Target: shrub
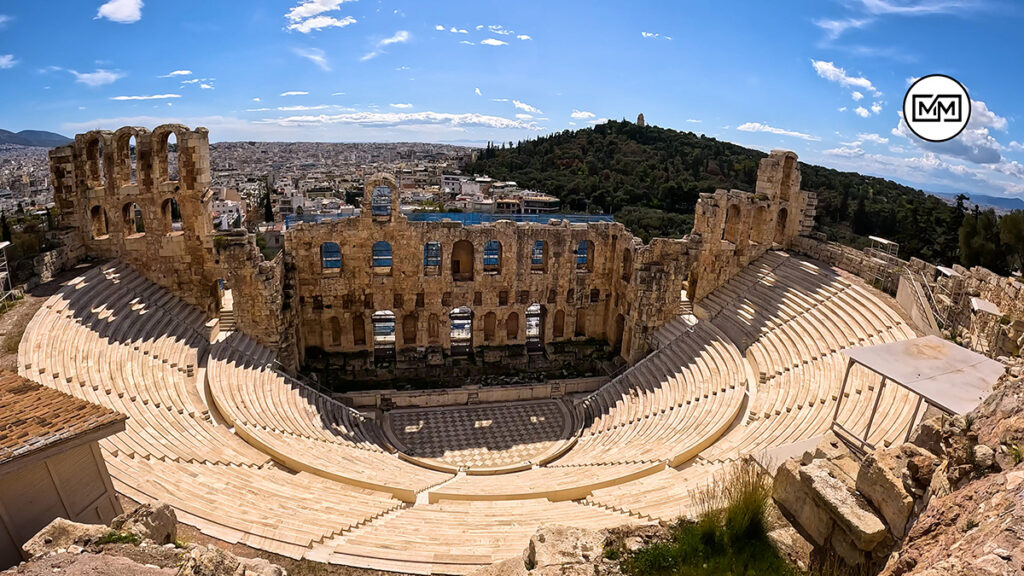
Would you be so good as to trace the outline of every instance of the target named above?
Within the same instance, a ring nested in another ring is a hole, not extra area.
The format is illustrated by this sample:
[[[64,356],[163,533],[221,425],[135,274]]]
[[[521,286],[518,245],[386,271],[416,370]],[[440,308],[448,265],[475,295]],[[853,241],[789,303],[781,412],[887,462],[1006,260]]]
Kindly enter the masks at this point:
[[[141,538],[135,534],[111,530],[100,538],[97,542],[98,545],[113,544],[128,544],[137,545],[141,543]]]

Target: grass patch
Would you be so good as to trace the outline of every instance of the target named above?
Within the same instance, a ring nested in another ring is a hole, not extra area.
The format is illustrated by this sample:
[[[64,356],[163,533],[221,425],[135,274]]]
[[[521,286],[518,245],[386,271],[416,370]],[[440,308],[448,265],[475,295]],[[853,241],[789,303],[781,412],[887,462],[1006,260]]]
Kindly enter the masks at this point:
[[[669,540],[649,545],[627,556],[621,566],[624,573],[630,576],[688,576],[749,575],[796,576],[801,573],[791,566],[779,554],[767,536],[770,492],[770,479],[751,463],[744,463],[733,469],[721,483],[696,496],[701,512],[697,522],[681,520],[672,528]]]
[[[141,543],[141,538],[134,534],[111,530],[97,540],[97,545],[116,544],[126,544],[137,545]]]

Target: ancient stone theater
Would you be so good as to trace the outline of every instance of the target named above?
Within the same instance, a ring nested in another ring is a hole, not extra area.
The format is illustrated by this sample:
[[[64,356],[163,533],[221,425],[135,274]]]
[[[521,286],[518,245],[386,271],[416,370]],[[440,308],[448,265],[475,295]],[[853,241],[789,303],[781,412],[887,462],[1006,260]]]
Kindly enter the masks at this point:
[[[137,502],[169,502],[182,521],[215,538],[294,558],[416,574],[459,574],[519,554],[531,534],[544,523],[598,528],[671,519],[696,511],[693,491],[745,456],[819,436],[836,420],[851,430],[868,429],[871,446],[901,440],[916,417],[914,398],[897,386],[877,390],[877,376],[853,367],[846,384],[845,348],[913,339],[916,334],[893,301],[856,276],[809,257],[815,197],[801,189],[797,156],[776,150],[760,162],[755,191],[722,190],[699,197],[692,234],[644,243],[619,223],[511,222],[412,221],[399,210],[399,188],[387,173],[367,178],[359,215],[327,222],[296,224],[284,233],[283,250],[267,261],[247,231],[215,232],[211,223],[210,161],[207,129],[167,125],[85,133],[50,155],[60,227],[72,254],[97,262],[63,285],[32,319],[19,349],[20,375],[129,416],[124,430],[99,442],[116,491]],[[604,378],[551,380],[520,386],[459,388],[415,394],[382,391],[360,394],[316,384],[301,372],[312,356],[337,358],[341,377],[390,377],[403,374],[443,376],[471,368],[496,370],[570,364],[598,346],[617,359],[617,369]],[[170,164],[168,137],[177,139],[176,172]]]

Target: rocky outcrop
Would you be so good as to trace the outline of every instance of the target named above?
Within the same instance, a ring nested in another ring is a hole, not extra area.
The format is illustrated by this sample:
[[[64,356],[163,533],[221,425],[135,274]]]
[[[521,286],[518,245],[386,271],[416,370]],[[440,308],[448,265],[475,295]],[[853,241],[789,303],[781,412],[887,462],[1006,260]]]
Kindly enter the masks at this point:
[[[168,504],[142,504],[134,510],[116,517],[110,525],[113,530],[134,535],[143,541],[149,540],[159,545],[174,543],[177,533],[177,519],[174,511]]]
[[[76,547],[82,549],[92,545],[109,533],[110,529],[105,526],[76,523],[63,518],[56,518],[28,541],[23,547],[24,551],[32,557],[40,556],[60,550],[66,550]]]

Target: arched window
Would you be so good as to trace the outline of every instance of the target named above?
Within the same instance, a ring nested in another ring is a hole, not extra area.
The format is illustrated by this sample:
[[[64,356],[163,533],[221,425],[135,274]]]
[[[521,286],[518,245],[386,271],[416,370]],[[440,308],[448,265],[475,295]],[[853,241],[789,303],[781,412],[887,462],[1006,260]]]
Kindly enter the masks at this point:
[[[579,243],[576,250],[576,270],[583,272],[589,272],[593,271],[594,255],[594,245],[592,241],[588,240],[584,240]]]
[[[471,242],[465,240],[461,240],[454,243],[452,250],[451,260],[452,276],[454,281],[469,281],[473,279],[474,267],[474,248]]]
[[[101,239],[107,237],[108,233],[106,212],[100,205],[95,205],[90,209],[91,229],[91,235],[93,239]]]
[[[330,317],[328,320],[328,324],[330,335],[331,346],[341,346],[341,323],[338,317]]]
[[[396,334],[396,318],[393,312],[388,310],[374,312],[371,318],[373,330],[373,344],[374,356],[376,360],[385,359],[391,359],[395,357],[396,343],[395,332]]]
[[[526,308],[526,343],[528,352],[543,351],[544,340],[545,308],[541,305],[537,303],[533,303]]]
[[[411,313],[404,316],[402,325],[403,327],[403,345],[417,345],[418,316],[414,313]]]
[[[142,216],[142,212],[138,205],[134,203],[126,203],[122,209],[122,213],[124,228],[124,235],[129,236],[145,234],[145,228]]]
[[[491,342],[495,339],[496,323],[496,314],[493,312],[487,312],[484,317],[484,342]]]
[[[165,229],[168,234],[182,230],[182,219],[179,206],[176,200],[172,198],[169,198],[164,200],[161,206],[161,212],[165,225]]]
[[[769,212],[767,206],[759,206],[755,209],[750,239],[760,241],[772,235],[772,231],[768,230],[769,220]]]
[[[439,334],[440,333],[439,326],[439,317],[435,314],[430,314],[428,318],[428,338],[431,343],[437,343],[440,337]]]
[[[631,279],[633,270],[633,255],[629,248],[625,248],[623,252],[622,265],[622,273],[621,277],[623,282],[629,283]]]
[[[390,218],[392,205],[392,192],[389,186],[376,186],[371,193],[371,214],[376,219],[386,219]]]
[[[366,344],[365,327],[364,319],[361,314],[357,314],[352,317],[352,324],[353,344],[356,346],[362,346]]]
[[[454,355],[468,355],[472,349],[472,311],[467,307],[463,306],[452,310],[449,315],[450,317],[450,337],[451,353]]]
[[[577,308],[576,315],[574,334],[577,337],[586,337],[586,308]]]
[[[792,185],[792,177],[795,172],[795,159],[791,156],[787,155],[783,164],[783,172],[780,187],[780,191],[779,200],[784,201],[789,201],[790,197],[789,190]]]
[[[565,315],[563,310],[560,309],[556,311],[553,319],[552,334],[552,338],[562,338],[564,335],[564,321]]]
[[[615,329],[612,341],[612,348],[615,353],[621,354],[625,324],[625,320],[623,314],[617,314],[615,321]]]
[[[596,288],[590,289],[589,299],[591,303],[596,303],[600,301],[600,290]]]
[[[342,266],[342,258],[340,248],[338,244],[334,242],[326,242],[321,244],[320,248],[321,266],[323,271],[334,270],[340,270]]]
[[[519,327],[519,318],[517,312],[511,312],[506,318],[506,342],[513,342],[518,339]]]
[[[169,132],[166,139],[165,147],[166,155],[167,177],[168,181],[179,181],[180,177],[180,167],[179,162],[180,156],[180,152],[176,134],[173,132]]]
[[[391,245],[387,242],[383,241],[377,241],[372,248],[372,265],[375,273],[382,274],[390,274],[393,262]]]
[[[531,271],[538,272],[547,272],[547,260],[548,254],[546,241],[538,240],[532,245],[531,252]]]
[[[138,184],[137,149],[137,141],[135,136],[133,133],[126,141],[126,147],[123,151],[127,160],[128,176],[128,180],[129,184]]]
[[[490,240],[484,245],[483,256],[483,270],[485,274],[500,274],[501,270],[502,249],[500,241],[494,240]]]
[[[774,242],[781,244],[785,243],[786,237],[786,232],[788,217],[788,208],[781,208],[778,213],[776,220],[776,224],[774,236]]]
[[[733,243],[737,243],[740,236],[741,226],[741,216],[739,204],[731,204],[727,210],[722,239]]]
[[[438,242],[427,242],[424,246],[424,274],[430,276],[439,274],[442,259],[441,252],[441,244]]]

